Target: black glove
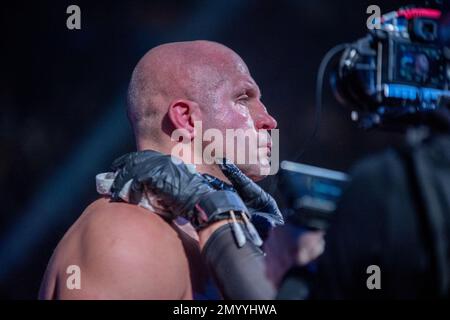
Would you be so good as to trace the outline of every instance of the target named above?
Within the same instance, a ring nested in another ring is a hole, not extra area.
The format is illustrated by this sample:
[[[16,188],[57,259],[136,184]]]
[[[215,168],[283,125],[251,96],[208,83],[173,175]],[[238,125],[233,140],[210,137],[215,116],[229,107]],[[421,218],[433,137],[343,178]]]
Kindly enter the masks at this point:
[[[283,217],[273,197],[249,178],[235,165],[224,159],[222,163],[219,165],[224,175],[228,178],[239,195],[242,199],[249,210],[252,217],[252,221],[257,225],[267,219],[272,226],[283,225],[284,221]]]
[[[112,168],[117,174],[113,183],[111,190],[113,200],[119,200],[118,195],[128,181],[132,180],[129,192],[130,203],[138,203],[145,191],[150,191],[158,197],[171,214],[168,218],[173,219],[179,216],[187,218],[197,228],[201,228],[214,221],[229,218],[231,209],[243,215],[247,214],[248,210],[238,195],[231,191],[217,191],[211,187],[206,179],[198,173],[192,173],[182,161],[160,153],[152,150],[147,150],[124,155],[113,162]],[[244,235],[238,235],[241,239]]]

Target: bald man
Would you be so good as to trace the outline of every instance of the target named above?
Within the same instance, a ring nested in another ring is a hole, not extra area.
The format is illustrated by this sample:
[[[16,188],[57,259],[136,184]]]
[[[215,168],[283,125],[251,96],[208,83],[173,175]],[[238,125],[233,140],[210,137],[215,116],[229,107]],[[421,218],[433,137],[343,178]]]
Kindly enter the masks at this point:
[[[201,250],[213,232],[228,221],[220,221],[198,231],[185,219],[180,217],[172,221],[168,221],[142,207],[123,202],[111,202],[108,197],[103,197],[89,205],[59,243],[48,266],[40,291],[40,298],[47,299],[190,299],[199,298],[220,299],[222,294],[213,286],[201,256]],[[154,150],[169,155],[177,142],[170,139],[175,129],[183,129],[184,138],[192,140],[196,134],[194,123],[201,120],[204,129],[215,128],[224,133],[226,129],[243,129],[256,137],[261,129],[274,129],[278,124],[268,113],[260,99],[261,93],[242,59],[234,52],[221,44],[205,41],[196,41],[165,44],[150,50],[138,63],[132,75],[128,93],[128,115],[133,128],[138,150]],[[254,180],[262,179],[261,168],[268,165],[265,161],[239,164],[240,169]],[[197,164],[196,170],[229,182],[216,164]],[[67,285],[68,266],[79,266],[80,288],[73,288]],[[266,137],[258,148],[270,148],[270,139]],[[193,163],[192,157],[185,156],[182,160],[187,163]],[[192,150],[192,156],[198,151]]]

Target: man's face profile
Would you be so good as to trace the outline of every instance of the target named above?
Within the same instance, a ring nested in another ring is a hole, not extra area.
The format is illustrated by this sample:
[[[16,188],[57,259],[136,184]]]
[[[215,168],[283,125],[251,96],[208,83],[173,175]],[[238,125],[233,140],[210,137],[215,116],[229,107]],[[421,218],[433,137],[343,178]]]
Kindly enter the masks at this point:
[[[261,179],[264,171],[268,172],[270,155],[272,143],[268,130],[276,129],[277,124],[276,120],[268,114],[267,109],[261,101],[261,93],[259,87],[251,76],[244,62],[238,57],[233,57],[232,62],[227,67],[220,85],[216,87],[212,93],[215,97],[213,104],[207,108],[208,112],[203,119],[203,130],[212,129],[218,129],[224,137],[224,146],[223,153],[226,158],[236,163],[241,170],[254,179]]]

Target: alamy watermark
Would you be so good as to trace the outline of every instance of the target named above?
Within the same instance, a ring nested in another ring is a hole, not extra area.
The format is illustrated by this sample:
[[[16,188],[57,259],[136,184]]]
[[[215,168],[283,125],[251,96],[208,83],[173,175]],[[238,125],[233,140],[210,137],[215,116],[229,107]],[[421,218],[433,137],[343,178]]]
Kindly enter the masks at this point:
[[[381,288],[381,270],[379,266],[377,265],[371,265],[367,267],[366,272],[366,273],[370,275],[367,279],[366,281],[366,285],[369,290],[375,290],[373,289],[380,290]]]
[[[81,289],[81,270],[79,266],[77,265],[69,265],[66,270],[66,273],[69,275],[66,280],[66,285],[67,289],[72,290],[77,289],[77,290]]]
[[[369,30],[378,29],[382,28],[381,27],[381,10],[379,6],[377,5],[369,5],[367,8],[366,12],[367,14],[371,14],[368,18],[366,22],[366,25]]]
[[[66,12],[68,14],[70,14],[67,19],[66,22],[66,27],[70,30],[80,30],[81,28],[81,10],[79,6],[77,5],[71,5],[67,7]]]
[[[194,137],[190,138],[189,132],[185,129],[175,129],[171,136],[171,140],[178,143],[172,148],[171,153],[174,161],[178,161],[178,159],[189,159],[195,165],[204,164],[209,165],[220,162],[224,159],[231,161],[237,165],[254,165],[258,166],[261,175],[273,175],[277,173],[279,169],[279,133],[278,129],[267,130],[263,129],[259,130],[251,129],[225,129],[225,132],[214,128],[203,130],[203,126],[201,121],[194,121]]]

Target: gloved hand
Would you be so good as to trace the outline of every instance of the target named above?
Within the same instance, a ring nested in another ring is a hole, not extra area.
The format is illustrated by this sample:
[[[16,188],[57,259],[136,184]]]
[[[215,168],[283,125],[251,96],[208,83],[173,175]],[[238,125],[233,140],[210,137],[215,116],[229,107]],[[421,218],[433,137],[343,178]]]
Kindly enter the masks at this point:
[[[225,176],[229,179],[235,189],[249,210],[252,217],[256,215],[261,215],[268,219],[273,226],[284,224],[284,219],[278,207],[276,202],[270,194],[265,191],[258,185],[249,178],[234,164],[223,158],[223,162],[219,164],[220,167]]]
[[[175,162],[171,156],[150,150],[145,150],[124,155],[113,162],[112,169],[117,173],[111,189],[113,200],[118,200],[120,192],[131,179],[129,194],[130,202],[138,203],[145,192],[149,191],[158,196],[170,213],[169,219],[173,219],[179,216],[186,218],[198,229],[203,227],[214,221],[230,218],[230,210],[243,218],[250,238],[255,243],[262,242],[253,226],[247,219],[248,210],[238,195],[234,191],[215,190],[201,174],[192,171],[180,160]],[[241,247],[245,242],[245,235],[238,223],[234,223],[233,228],[237,242]]]
[[[174,219],[178,216],[182,216],[190,219],[193,214],[194,207],[202,196],[215,191],[213,190],[201,175],[190,172],[188,167],[181,161],[175,163],[172,159],[170,155],[165,155],[155,151],[148,150],[126,154],[115,160],[112,165],[113,171],[117,172],[111,190],[113,200],[118,200],[120,192],[127,182],[132,180],[129,192],[129,198],[131,203],[138,204],[146,190],[152,192],[160,198],[164,205],[172,215],[168,217]]]

